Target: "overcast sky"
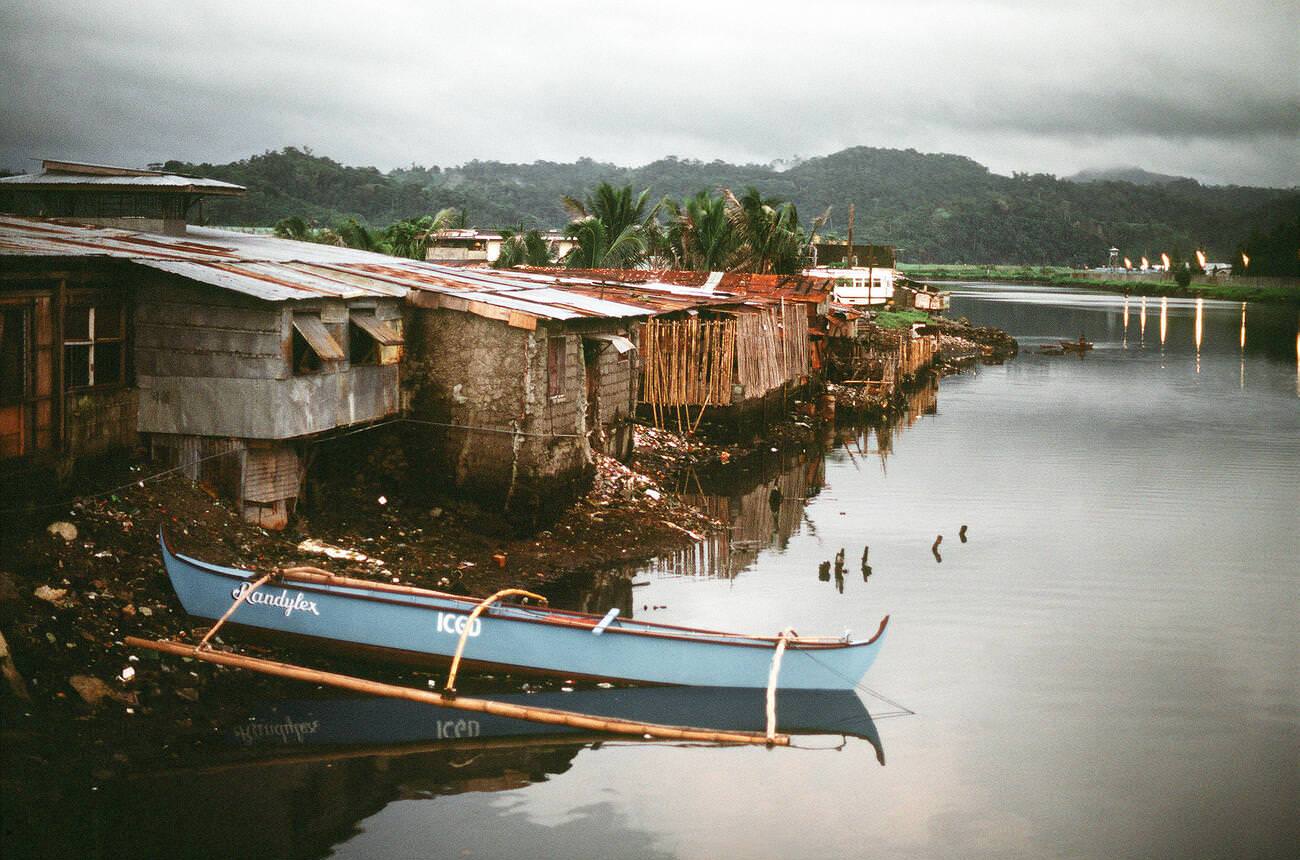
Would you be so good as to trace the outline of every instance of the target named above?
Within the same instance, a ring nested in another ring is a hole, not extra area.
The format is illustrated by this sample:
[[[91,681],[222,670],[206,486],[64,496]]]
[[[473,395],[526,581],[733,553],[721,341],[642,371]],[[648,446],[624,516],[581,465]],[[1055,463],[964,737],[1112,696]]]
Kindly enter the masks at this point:
[[[689,2],[372,2],[81,2],[0,0],[0,165],[33,171],[40,156],[136,165],[170,158],[221,163],[285,145],[304,145],[349,164],[446,166],[473,159],[570,161],[582,155],[632,166],[667,155],[755,162],[822,155],[858,144],[965,154],[1004,174],[1016,170],[1067,175],[1082,168],[1130,165],[1221,183],[1300,186],[1300,1],[1188,0],[1119,3],[1041,0],[994,2]]]

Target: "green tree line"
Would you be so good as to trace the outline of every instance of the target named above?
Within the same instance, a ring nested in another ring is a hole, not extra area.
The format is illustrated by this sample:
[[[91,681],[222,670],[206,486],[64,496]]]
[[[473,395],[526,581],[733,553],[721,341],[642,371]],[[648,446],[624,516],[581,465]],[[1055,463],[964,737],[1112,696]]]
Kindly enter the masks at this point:
[[[1126,256],[1155,258],[1173,248],[1204,248],[1215,261],[1231,261],[1246,244],[1285,230],[1300,214],[1300,190],[1204,185],[1186,178],[1140,184],[1123,181],[1073,181],[1044,174],[999,175],[963,156],[857,146],[783,170],[764,165],[668,158],[630,169],[583,158],[571,163],[540,161],[528,165],[476,160],[453,168],[415,166],[389,171],[344,165],[303,148],[285,148],[227,164],[166,163],[167,169],[240,183],[250,189],[244,198],[205,202],[207,223],[268,227],[291,215],[322,225],[356,224],[372,231],[448,209],[463,213],[470,224],[482,227],[507,226],[523,240],[532,229],[570,225],[574,193],[601,185],[650,189],[658,203],[645,200],[667,232],[683,212],[705,232],[683,255],[734,253],[710,242],[721,237],[726,206],[720,189],[751,189],[757,197],[807,212],[832,211],[821,232],[844,236],[848,203],[856,208],[855,238],[900,246],[902,259],[913,262],[1095,265],[1105,261],[1108,247],[1118,246]],[[622,230],[589,240],[621,254],[636,242],[617,243]]]

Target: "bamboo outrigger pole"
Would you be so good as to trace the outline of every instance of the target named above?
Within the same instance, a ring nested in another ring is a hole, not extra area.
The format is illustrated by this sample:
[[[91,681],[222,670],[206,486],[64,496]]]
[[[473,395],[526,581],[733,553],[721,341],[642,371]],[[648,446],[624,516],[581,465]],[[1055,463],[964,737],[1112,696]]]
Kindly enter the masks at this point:
[[[481,699],[446,696],[440,693],[388,684],[350,676],[206,648],[200,650],[191,645],[170,641],[157,641],[131,636],[124,639],[127,645],[231,667],[248,669],[270,675],[374,695],[546,724],[565,726],[593,731],[677,740],[712,743],[789,746],[789,735],[745,732],[733,732],[635,722],[616,718],[598,717],[554,709],[532,707]]]

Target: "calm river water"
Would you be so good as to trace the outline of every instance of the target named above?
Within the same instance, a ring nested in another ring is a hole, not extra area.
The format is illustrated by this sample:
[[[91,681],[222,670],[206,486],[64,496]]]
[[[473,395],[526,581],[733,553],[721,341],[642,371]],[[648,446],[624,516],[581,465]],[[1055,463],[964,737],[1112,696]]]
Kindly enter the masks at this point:
[[[473,857],[888,858],[1180,858],[1293,857],[1297,842],[1300,615],[1300,386],[1295,311],[1250,306],[1242,329],[1242,306],[1227,303],[1128,299],[1070,290],[973,284],[954,287],[953,315],[1005,328],[1021,339],[1022,356],[1004,366],[983,367],[917,393],[907,420],[891,431],[840,431],[821,452],[764,457],[682,486],[735,525],[731,537],[633,572],[637,586],[604,586],[638,616],[674,623],[775,632],[789,624],[804,633],[873,633],[882,615],[891,614],[890,635],[860,697],[875,718],[873,730],[842,738],[829,714],[821,734],[796,738],[802,749],[706,748],[616,741],[438,750],[238,769],[201,779],[182,776],[150,793],[202,796],[204,806],[233,811],[187,834],[187,844],[260,845],[272,853],[359,858]],[[1040,355],[1038,345],[1082,334],[1097,345],[1086,357]],[[818,567],[844,548],[846,573],[821,578]]]

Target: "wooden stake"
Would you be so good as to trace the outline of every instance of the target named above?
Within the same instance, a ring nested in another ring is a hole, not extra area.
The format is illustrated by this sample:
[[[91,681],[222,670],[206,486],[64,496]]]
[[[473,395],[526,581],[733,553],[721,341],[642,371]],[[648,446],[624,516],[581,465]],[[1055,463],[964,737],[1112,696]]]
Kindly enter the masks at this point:
[[[463,697],[448,697],[436,692],[405,687],[273,661],[220,651],[208,650],[198,651],[191,645],[169,641],[154,641],[132,636],[125,639],[127,645],[231,667],[248,669],[270,675],[374,695],[552,725],[561,725],[593,731],[690,741],[718,743],[789,746],[789,736],[777,734],[770,738],[763,733],[733,732],[636,722],[614,718],[597,717],[566,711]]]

